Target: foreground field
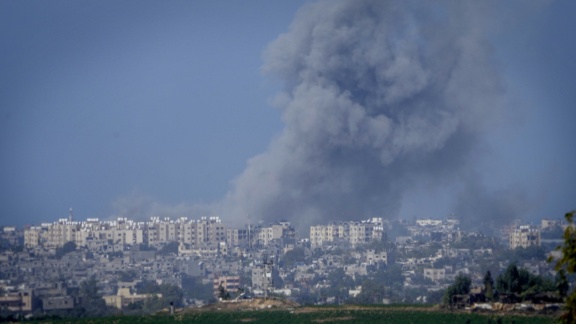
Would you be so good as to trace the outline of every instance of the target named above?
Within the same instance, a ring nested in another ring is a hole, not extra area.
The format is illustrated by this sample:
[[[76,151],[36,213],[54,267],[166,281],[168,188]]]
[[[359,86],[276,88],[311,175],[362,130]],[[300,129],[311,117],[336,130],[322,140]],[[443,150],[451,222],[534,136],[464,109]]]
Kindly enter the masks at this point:
[[[54,323],[88,323],[92,324],[105,323],[127,324],[132,323],[267,323],[529,323],[556,323],[554,317],[515,315],[506,315],[484,314],[460,312],[448,312],[427,307],[391,306],[365,307],[355,306],[343,306],[339,307],[302,307],[291,310],[273,310],[275,309],[240,311],[218,310],[205,311],[200,310],[183,312],[173,316],[167,315],[141,316],[122,316],[106,318],[77,320],[72,321],[68,320],[50,321]]]

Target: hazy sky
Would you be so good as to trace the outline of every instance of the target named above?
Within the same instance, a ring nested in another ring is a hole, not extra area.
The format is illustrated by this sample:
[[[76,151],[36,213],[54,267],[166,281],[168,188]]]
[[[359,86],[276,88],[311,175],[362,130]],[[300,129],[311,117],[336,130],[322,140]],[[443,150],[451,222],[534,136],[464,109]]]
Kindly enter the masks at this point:
[[[270,43],[287,31],[297,11],[306,1],[8,1],[0,3],[0,225],[38,224],[67,216],[68,207],[74,208],[76,218],[146,215],[153,213],[186,216],[235,192],[231,182],[245,172],[247,160],[270,149],[270,143],[282,136],[286,121],[272,102],[285,80],[262,75],[263,53]],[[507,109],[493,126],[484,131],[475,155],[480,157],[472,172],[480,176],[483,195],[492,197],[468,204],[480,208],[494,199],[504,199],[522,205],[512,217],[532,219],[546,217],[558,218],[576,206],[576,88],[576,19],[576,1],[564,0],[527,7],[532,1],[507,2],[506,7],[496,11],[503,16],[486,22],[496,24],[487,33],[495,63],[503,79]],[[402,204],[395,216],[441,217],[459,210],[454,205],[463,187],[427,185],[415,185],[401,197]],[[257,218],[273,219],[271,215],[253,215]]]

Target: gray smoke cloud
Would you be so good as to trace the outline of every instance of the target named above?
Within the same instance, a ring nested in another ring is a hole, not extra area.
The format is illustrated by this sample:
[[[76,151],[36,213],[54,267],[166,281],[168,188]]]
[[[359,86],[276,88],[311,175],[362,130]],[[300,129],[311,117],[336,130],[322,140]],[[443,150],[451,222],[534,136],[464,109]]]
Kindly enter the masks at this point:
[[[489,6],[480,2],[356,1],[324,1],[307,5],[300,10],[288,31],[269,44],[264,54],[263,73],[282,80],[285,88],[275,101],[281,111],[285,127],[281,134],[272,141],[267,151],[250,159],[244,172],[234,180],[220,211],[225,218],[244,221],[249,217],[268,221],[287,219],[300,226],[331,221],[396,216],[403,196],[422,181],[443,186],[458,182],[466,173],[466,181],[477,182],[478,178],[469,176],[479,138],[497,119],[503,108],[503,85],[486,38],[489,26]],[[465,187],[482,188],[475,184]]]

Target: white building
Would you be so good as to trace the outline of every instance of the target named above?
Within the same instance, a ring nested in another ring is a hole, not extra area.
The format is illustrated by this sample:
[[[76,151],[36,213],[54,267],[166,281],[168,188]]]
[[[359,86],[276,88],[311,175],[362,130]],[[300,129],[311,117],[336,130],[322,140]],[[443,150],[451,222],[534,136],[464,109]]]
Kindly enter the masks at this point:
[[[530,246],[540,246],[541,242],[540,231],[537,227],[530,225],[522,225],[518,227],[509,233],[509,240],[510,248],[513,249],[520,247],[526,248]]]
[[[424,268],[423,272],[424,278],[430,279],[431,280],[435,282],[439,281],[447,279],[446,278],[446,272],[445,268],[440,269],[430,268]]]
[[[354,245],[359,244],[367,243],[373,240],[380,239],[383,237],[384,229],[382,218],[373,218],[359,222],[356,221],[333,223],[325,225],[316,225],[310,227],[310,241],[312,246],[321,246],[327,243],[342,240],[346,241]]]

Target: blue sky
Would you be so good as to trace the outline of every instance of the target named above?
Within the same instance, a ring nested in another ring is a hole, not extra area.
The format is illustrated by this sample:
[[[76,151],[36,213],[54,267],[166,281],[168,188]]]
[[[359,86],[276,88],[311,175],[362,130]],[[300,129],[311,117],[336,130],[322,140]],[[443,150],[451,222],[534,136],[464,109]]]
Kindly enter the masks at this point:
[[[281,114],[270,102],[282,85],[261,74],[262,54],[267,45],[287,30],[297,10],[305,1],[1,1],[0,10],[0,225],[36,224],[67,216],[68,208],[73,207],[78,218],[121,216],[117,201],[142,197],[166,206],[208,203],[222,199],[230,189],[230,182],[244,170],[248,159],[266,150],[269,144],[283,129]],[[487,187],[496,191],[508,188],[521,188],[532,205],[520,218],[561,217],[565,211],[576,208],[576,173],[574,169],[576,129],[576,74],[575,1],[557,1],[528,13],[491,35],[496,59],[504,77],[509,104],[515,106],[483,140],[486,153],[478,168]],[[451,213],[448,190],[432,193],[422,187],[419,192],[405,197],[401,213],[409,217],[419,215],[438,217]]]

